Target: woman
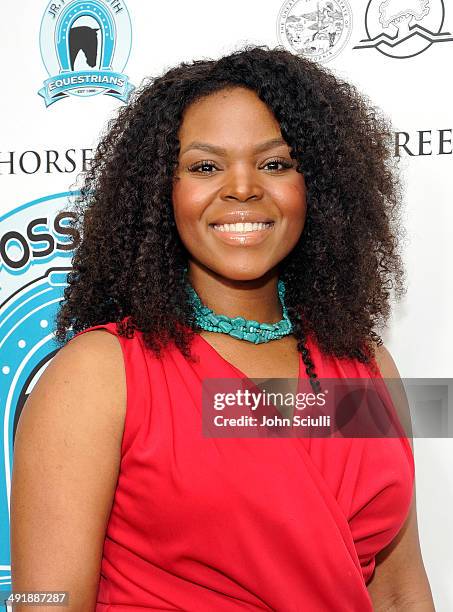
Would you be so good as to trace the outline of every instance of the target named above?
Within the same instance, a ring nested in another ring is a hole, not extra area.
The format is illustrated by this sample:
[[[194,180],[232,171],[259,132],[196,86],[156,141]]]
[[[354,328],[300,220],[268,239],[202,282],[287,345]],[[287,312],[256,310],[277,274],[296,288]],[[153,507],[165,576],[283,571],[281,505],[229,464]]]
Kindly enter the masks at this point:
[[[414,467],[411,447],[405,438],[218,438],[201,435],[201,383],[209,377],[307,379],[319,390],[319,377],[396,377],[396,366],[373,328],[389,315],[389,287],[401,294],[403,273],[397,249],[399,189],[390,161],[390,127],[353,87],[307,60],[280,49],[248,47],[220,59],[185,63],[146,83],[127,107],[122,108],[101,141],[83,187],[76,216],[81,237],[57,321],[57,337],[63,344],[70,327],[77,335],[61,349],[40,378],[21,417],[16,436],[12,500],[12,571],[14,589],[63,589],[70,592],[70,610],[122,611],[149,610],[225,611],[265,609],[283,611],[434,610],[419,547],[413,488]]]

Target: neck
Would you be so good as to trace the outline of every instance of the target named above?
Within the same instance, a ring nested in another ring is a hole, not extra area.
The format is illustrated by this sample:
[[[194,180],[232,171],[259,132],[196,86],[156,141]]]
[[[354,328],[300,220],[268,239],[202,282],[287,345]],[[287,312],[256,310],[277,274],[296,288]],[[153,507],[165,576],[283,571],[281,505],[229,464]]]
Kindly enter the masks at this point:
[[[283,315],[278,295],[277,285],[278,279],[278,271],[274,268],[258,279],[248,280],[236,280],[224,277],[190,260],[186,277],[200,298],[203,304],[210,308],[217,314],[223,314],[229,317],[241,316],[247,319],[262,322],[274,323],[280,321]]]

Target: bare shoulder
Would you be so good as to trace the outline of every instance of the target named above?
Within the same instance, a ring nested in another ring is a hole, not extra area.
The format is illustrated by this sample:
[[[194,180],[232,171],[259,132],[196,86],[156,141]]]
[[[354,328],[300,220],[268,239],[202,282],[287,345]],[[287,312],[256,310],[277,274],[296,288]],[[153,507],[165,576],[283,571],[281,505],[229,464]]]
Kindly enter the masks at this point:
[[[121,346],[118,338],[111,333],[104,329],[95,329],[75,337],[59,350],[52,363],[56,362],[57,358],[62,361],[69,359],[82,365],[84,361],[87,364],[90,360],[96,362],[97,359],[102,358],[100,365],[106,366],[100,369],[105,371],[105,367],[112,368],[118,372],[122,371],[124,367]]]
[[[383,377],[386,378],[399,378],[400,375],[394,360],[390,352],[384,344],[376,345],[375,350],[375,359]]]
[[[11,497],[11,545],[12,583],[15,590],[51,590],[66,585],[76,609],[93,610],[97,592],[105,531],[115,492],[121,459],[121,444],[126,408],[126,382],[122,349],[118,338],[104,330],[92,330],[69,341],[55,356],[41,375],[25,404],[18,423],[14,445]]]
[[[72,339],[58,351],[37,382],[24,407],[19,422],[43,419],[49,424],[58,420],[68,419],[72,422],[88,422],[106,425],[110,434],[121,433],[117,430],[124,420],[126,405],[126,378],[121,345],[114,335],[104,330],[93,330]]]
[[[395,411],[411,446],[413,449],[412,434],[412,424],[409,404],[403,382],[396,364],[390,352],[384,344],[375,347],[375,360],[391,397]]]
[[[109,434],[119,437],[124,420],[126,405],[126,380],[122,350],[118,339],[106,330],[93,330],[72,339],[58,351],[41,376],[26,403],[19,422],[24,418],[28,420],[42,418],[48,421],[57,416],[52,414],[53,409],[58,411],[58,418],[82,422],[89,420],[92,424],[97,421],[99,425],[105,425]],[[77,410],[72,410],[74,401],[77,405]],[[53,400],[58,397],[58,402]]]

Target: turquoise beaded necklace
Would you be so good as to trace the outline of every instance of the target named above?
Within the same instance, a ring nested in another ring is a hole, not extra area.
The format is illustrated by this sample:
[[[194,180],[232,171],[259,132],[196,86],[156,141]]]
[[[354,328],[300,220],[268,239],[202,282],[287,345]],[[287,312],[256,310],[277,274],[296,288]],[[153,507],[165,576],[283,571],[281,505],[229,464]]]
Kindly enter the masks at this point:
[[[278,279],[278,293],[280,302],[282,307],[283,317],[278,323],[260,323],[255,320],[248,320],[239,316],[231,318],[226,315],[214,313],[211,309],[204,305],[196,292],[186,277],[186,288],[189,294],[190,300],[194,308],[196,318],[196,322],[203,330],[227,334],[235,338],[258,344],[281,338],[293,332],[292,322],[289,319],[284,299],[285,293],[285,286],[282,279]],[[187,271],[187,266],[184,270],[184,276]]]

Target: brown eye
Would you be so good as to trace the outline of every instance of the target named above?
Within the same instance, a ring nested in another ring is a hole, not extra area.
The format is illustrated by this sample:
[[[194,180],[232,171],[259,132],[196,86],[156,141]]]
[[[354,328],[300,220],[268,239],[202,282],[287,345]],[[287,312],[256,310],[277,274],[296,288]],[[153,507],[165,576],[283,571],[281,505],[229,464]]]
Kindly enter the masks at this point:
[[[293,164],[287,160],[283,158],[277,158],[270,160],[263,166],[266,167],[270,165],[273,165],[274,167],[269,169],[273,172],[277,171],[277,172],[282,170],[283,169],[288,169],[293,167]],[[280,166],[278,165],[282,166],[279,168],[274,166]]]
[[[200,162],[198,162],[187,168],[191,172],[203,174],[208,174],[213,173],[209,170],[216,167],[214,163],[214,162],[208,160],[204,160]]]

